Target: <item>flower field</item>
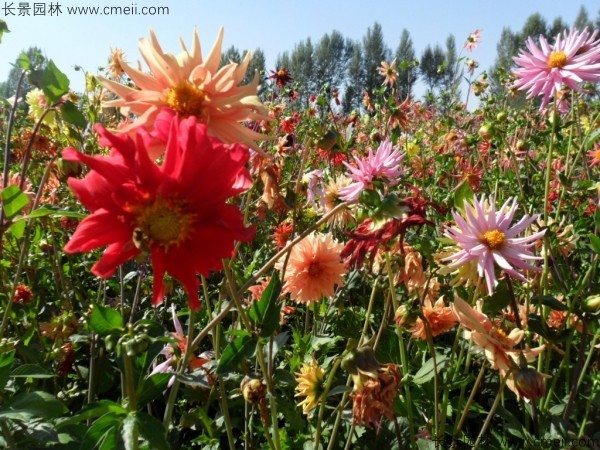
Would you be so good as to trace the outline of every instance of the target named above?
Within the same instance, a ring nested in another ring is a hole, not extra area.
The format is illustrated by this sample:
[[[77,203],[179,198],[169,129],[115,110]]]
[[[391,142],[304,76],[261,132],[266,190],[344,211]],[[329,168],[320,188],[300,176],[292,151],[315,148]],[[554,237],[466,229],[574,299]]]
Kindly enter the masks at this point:
[[[467,93],[416,99],[398,92],[399,61],[381,61],[377,89],[358,93],[361,108],[343,111],[335,88],[320,85],[303,97],[296,75],[285,66],[253,75],[250,52],[238,62],[222,61],[223,29],[212,47],[202,46],[196,31],[177,55],[165,52],[153,30],[139,42],[140,64],[129,62],[115,49],[104,73],[85,73],[85,92],[73,92],[68,78],[51,60],[22,53],[16,95],[0,104],[3,149],[0,224],[0,447],[12,449],[429,449],[600,448],[600,30],[571,28],[551,38],[532,36],[520,43],[520,50],[496,91],[471,58],[459,57],[455,64],[466,68]],[[462,52],[476,51],[481,32],[469,34]],[[467,109],[468,97],[476,97],[477,106]]]

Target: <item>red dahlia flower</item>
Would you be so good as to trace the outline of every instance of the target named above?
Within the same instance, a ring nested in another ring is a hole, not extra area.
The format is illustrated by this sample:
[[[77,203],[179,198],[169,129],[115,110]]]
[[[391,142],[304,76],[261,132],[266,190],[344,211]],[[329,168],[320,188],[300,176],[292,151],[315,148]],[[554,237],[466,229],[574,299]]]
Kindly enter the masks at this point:
[[[151,255],[154,273],[154,291],[152,303],[156,304],[162,301],[164,290],[163,277],[166,272],[181,282],[188,295],[190,308],[199,309],[197,272],[207,276],[210,271],[222,269],[222,259],[233,256],[234,240],[249,241],[254,237],[254,229],[244,227],[242,214],[235,205],[227,204],[227,199],[244,191],[251,185],[251,179],[245,165],[249,157],[248,149],[238,144],[226,145],[215,138],[208,136],[206,126],[193,117],[172,121],[163,164],[158,166],[149,158],[147,148],[151,139],[145,131],[139,130],[135,141],[126,135],[114,135],[97,124],[96,129],[100,136],[100,144],[112,148],[109,156],[86,156],[71,148],[63,150],[64,159],[86,163],[92,171],[82,180],[70,178],[68,183],[78,199],[93,213],[80,223],[65,249],[68,253],[90,251],[99,247],[108,246],[100,260],[92,268],[93,273],[104,278],[112,276],[118,266],[144,251]]]

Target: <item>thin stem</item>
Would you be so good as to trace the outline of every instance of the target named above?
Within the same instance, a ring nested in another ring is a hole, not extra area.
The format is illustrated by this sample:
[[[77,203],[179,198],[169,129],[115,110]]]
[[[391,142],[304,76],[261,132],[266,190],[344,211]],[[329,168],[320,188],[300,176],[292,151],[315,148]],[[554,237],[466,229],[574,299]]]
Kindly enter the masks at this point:
[[[490,424],[493,417],[500,403],[502,396],[503,391],[508,377],[510,373],[509,373],[504,377],[502,378],[500,386],[494,402],[488,414],[481,430],[472,449],[473,450],[477,449]]]
[[[320,406],[318,415],[316,432],[315,435],[314,448],[318,450],[320,441],[322,428],[322,423],[325,409],[326,399],[329,392],[334,379],[335,374],[339,368],[342,361],[342,357],[339,357],[335,362],[328,376],[324,390],[321,396]]]
[[[267,385],[267,389],[269,393],[270,406],[272,421],[274,439],[275,449],[280,450],[281,447],[280,444],[278,422],[277,411],[274,387],[271,379],[268,372],[268,368],[266,367],[265,360],[261,344],[259,343],[257,346],[257,358]]]
[[[195,311],[190,309],[188,328],[188,332],[185,351],[182,360],[178,369],[177,374],[183,374],[189,365],[189,360],[192,353],[192,343],[194,334],[195,318]],[[167,434],[170,426],[173,410],[180,383],[176,377],[170,392],[165,410],[163,422]]]
[[[452,449],[456,444],[456,442],[461,431],[465,421],[471,405],[478,390],[480,384],[483,379],[486,369],[486,363],[484,362],[480,370],[479,374],[471,391],[471,393],[464,408],[456,429],[453,434],[453,438]]]

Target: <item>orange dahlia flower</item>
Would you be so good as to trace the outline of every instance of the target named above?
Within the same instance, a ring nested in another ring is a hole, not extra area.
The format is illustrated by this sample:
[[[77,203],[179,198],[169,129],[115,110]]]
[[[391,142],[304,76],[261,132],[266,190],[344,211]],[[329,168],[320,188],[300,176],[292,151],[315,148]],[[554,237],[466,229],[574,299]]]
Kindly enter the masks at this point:
[[[322,234],[312,233],[292,248],[285,274],[283,291],[291,293],[291,297],[295,302],[310,304],[318,301],[323,297],[332,297],[336,285],[343,286],[343,280],[346,270],[340,256],[343,245],[336,242],[331,234]],[[275,267],[279,270],[283,270],[285,258],[281,258]]]
[[[117,95],[118,99],[105,102],[103,106],[121,108],[121,112],[126,116],[130,113],[137,115],[137,119],[120,127],[120,132],[129,132],[138,127],[151,128],[162,108],[167,107],[173,110],[181,118],[193,116],[208,126],[208,133],[226,143],[241,143],[258,150],[255,141],[266,137],[244,126],[240,122],[268,119],[267,111],[256,95],[259,81],[258,73],[248,85],[239,86],[246,74],[252,55],[249,51],[240,64],[230,63],[220,68],[223,33],[221,28],[218,38],[207,58],[203,59],[197,29],[194,33],[194,40],[190,51],[182,44],[182,52],[178,55],[164,53],[153,31],[150,29],[150,39],[142,38],[139,43],[139,50],[150,70],[148,73],[130,66],[125,61],[121,61],[121,68],[134,83],[134,88],[103,77],[98,77],[99,82],[107,89]],[[159,156],[163,148],[154,146],[151,150],[153,158]]]
[[[148,155],[147,146],[150,139],[147,133],[139,131],[135,141],[125,135],[114,135],[97,124],[96,129],[100,136],[99,144],[113,148],[108,156],[87,156],[70,147],[63,150],[63,158],[87,164],[91,170],[83,180],[71,178],[67,182],[78,198],[92,213],[80,223],[64,250],[70,253],[90,251],[99,247],[108,246],[100,260],[92,268],[92,273],[105,278],[112,276],[119,265],[144,252],[150,254],[154,272],[153,305],[162,301],[165,288],[163,280],[165,271],[181,282],[188,295],[191,309],[200,309],[197,272],[208,277],[209,271],[222,269],[222,259],[233,256],[235,240],[250,241],[254,235],[254,229],[244,227],[242,214],[237,206],[227,203],[227,199],[238,194],[250,187],[251,179],[245,165],[249,157],[247,148],[237,145],[226,145],[207,135],[206,125],[197,123],[195,116],[190,118],[173,120],[162,166],[155,164]]]

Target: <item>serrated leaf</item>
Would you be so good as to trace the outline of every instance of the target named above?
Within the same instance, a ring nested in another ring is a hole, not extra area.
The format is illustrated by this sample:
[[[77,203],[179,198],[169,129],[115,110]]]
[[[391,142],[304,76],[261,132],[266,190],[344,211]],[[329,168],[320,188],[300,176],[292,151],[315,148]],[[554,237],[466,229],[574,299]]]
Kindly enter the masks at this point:
[[[79,128],[83,129],[87,126],[87,122],[84,116],[78,108],[70,101],[66,101],[60,106],[60,110],[63,118],[66,122],[71,124]]]
[[[281,283],[276,271],[272,276],[268,286],[264,291],[260,300],[253,303],[248,313],[249,317],[259,330],[260,337],[269,337],[279,325],[280,321],[280,316],[281,304],[279,298],[281,291]]]
[[[64,94],[68,93],[69,87],[69,80],[65,74],[58,69],[52,60],[49,60],[43,71],[41,78],[40,83],[48,104],[52,105],[58,102]]]
[[[590,233],[589,232],[588,237],[590,241],[590,246],[594,251],[596,254],[600,254],[600,237],[599,237],[594,234]]]
[[[97,304],[94,304],[92,310],[90,321],[91,328],[100,335],[105,335],[117,330],[123,329],[123,323],[119,311],[101,306]]]
[[[465,206],[465,200],[470,202],[474,199],[474,194],[467,182],[463,182],[454,193],[454,204],[457,209],[463,210]]]
[[[150,445],[150,448],[157,450],[168,450],[171,448],[166,438],[166,434],[162,422],[147,414],[142,412],[137,412],[137,419],[140,426],[139,429],[141,436],[147,440]]]
[[[18,186],[11,185],[3,189],[1,193],[2,205],[6,218],[11,219],[30,203],[30,199],[20,190]]]
[[[43,367],[37,364],[24,364],[17,367],[10,375],[12,377],[35,378],[53,378],[55,375]]]
[[[246,332],[246,334],[236,337],[224,350],[218,364],[216,371],[217,374],[221,374],[233,371],[244,358],[250,358],[256,349],[257,342],[257,338]]]
[[[166,390],[170,379],[174,375],[171,373],[157,373],[145,379],[142,383],[138,384],[137,391],[137,395],[138,407],[141,408],[153,400]]]
[[[37,391],[18,394],[3,405],[0,409],[0,417],[13,418],[33,417],[46,419],[58,417],[65,413],[67,410],[66,406],[50,394],[42,391]]]

